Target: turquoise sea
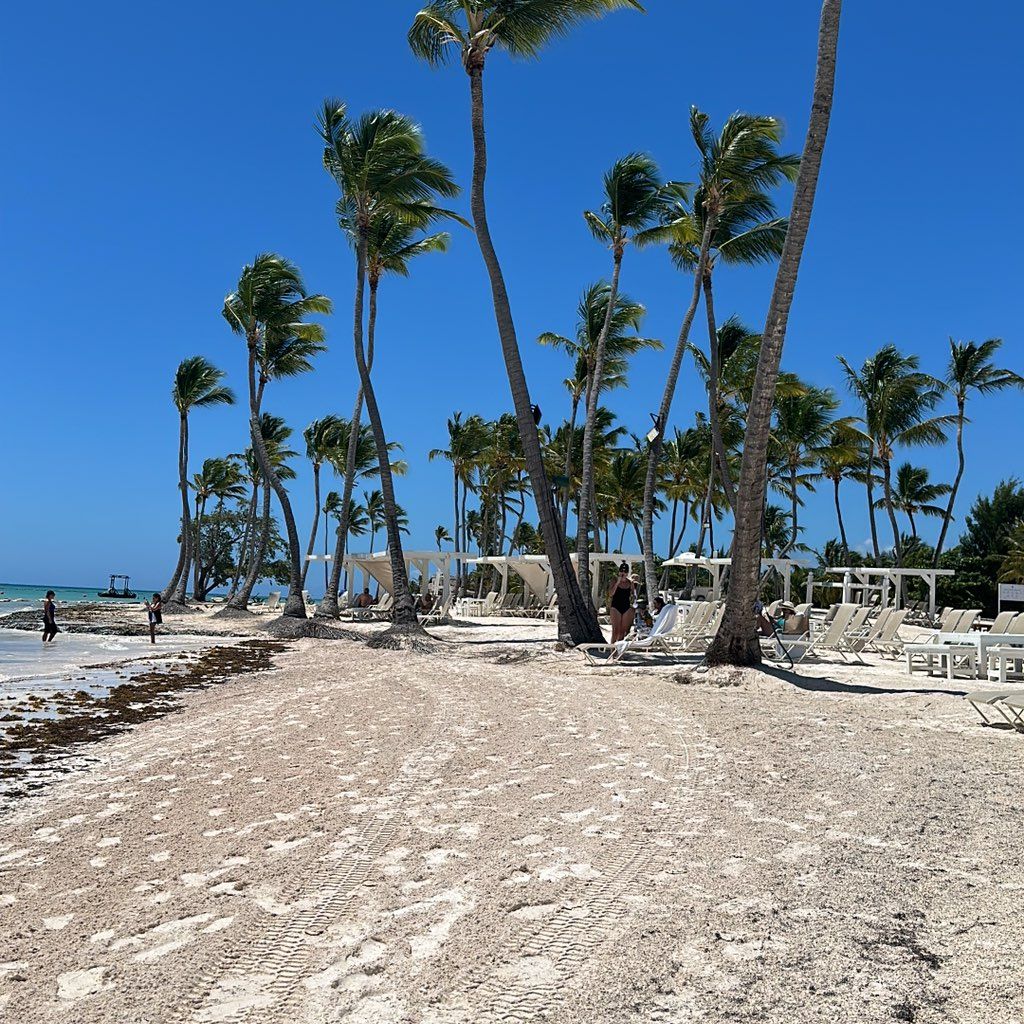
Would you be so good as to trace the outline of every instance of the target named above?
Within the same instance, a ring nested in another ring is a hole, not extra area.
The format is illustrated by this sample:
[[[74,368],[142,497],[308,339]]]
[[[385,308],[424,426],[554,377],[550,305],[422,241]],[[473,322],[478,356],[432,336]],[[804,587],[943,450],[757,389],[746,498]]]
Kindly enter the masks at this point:
[[[40,608],[47,590],[54,590],[58,604],[85,601],[91,602],[128,603],[122,600],[100,598],[97,593],[106,587],[106,583],[102,581],[99,585],[78,587],[56,586],[44,584],[32,585],[0,583],[0,615],[15,611]],[[140,601],[151,596],[151,592],[134,587]]]

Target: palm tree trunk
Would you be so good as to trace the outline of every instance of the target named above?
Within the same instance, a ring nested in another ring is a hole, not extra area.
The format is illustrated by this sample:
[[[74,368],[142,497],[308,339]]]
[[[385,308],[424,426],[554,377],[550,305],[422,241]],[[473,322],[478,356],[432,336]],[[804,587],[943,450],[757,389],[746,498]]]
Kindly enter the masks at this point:
[[[965,456],[963,444],[963,436],[965,420],[965,398],[960,394],[958,398],[957,421],[957,441],[958,469],[950,495],[947,507],[933,555],[933,567],[937,567],[943,550],[948,530],[952,520],[958,491],[965,469]]]
[[[727,500],[731,511],[735,510],[735,487],[727,459],[721,427],[719,400],[719,385],[721,369],[713,295],[712,276],[712,268],[709,262],[706,268],[703,280],[703,288],[708,325],[709,341],[709,374],[708,385],[709,407],[709,420],[715,457]],[[713,224],[717,218],[712,217]]]
[[[865,482],[868,502],[869,522],[874,560],[877,565],[880,559],[880,547],[878,538],[877,521],[875,511],[874,488],[874,461],[873,452],[869,456],[867,466],[867,474]]]
[[[354,344],[355,356],[369,421],[375,442],[393,584],[392,593],[394,602],[393,625],[385,635],[397,632],[424,632],[419,624],[409,585],[398,522],[398,511],[394,491],[389,452],[364,350],[362,328],[364,285],[366,277],[367,251],[367,231],[365,225],[360,225],[357,253],[357,279],[354,314]],[[390,646],[390,641],[375,637],[371,644],[377,646]]]
[[[836,478],[833,482],[834,486],[834,499],[840,536],[844,562],[848,562],[849,558],[849,550],[847,536],[844,523],[840,499],[840,480]]]
[[[791,525],[792,529],[790,542],[784,551],[782,552],[781,557],[787,557],[790,552],[795,549],[797,543],[799,531],[798,518],[798,511],[799,505],[797,487],[797,473],[796,468],[792,468],[790,475],[791,501]]]
[[[670,524],[669,551],[669,558],[675,557],[676,549],[676,530],[679,501],[678,497],[673,497],[672,506]]]
[[[251,560],[241,589],[232,601],[228,603],[229,607],[240,610],[246,610],[250,599],[252,591],[260,576],[269,536],[271,513],[271,489],[264,481],[263,486],[263,499],[262,512],[259,530],[255,537]]]
[[[259,484],[255,481],[249,505],[249,510],[238,551],[238,557],[227,598],[229,604],[235,596],[238,586],[244,572],[245,560],[249,553],[251,538],[255,525]]]
[[[883,500],[893,533],[895,558],[897,567],[902,567],[902,547],[899,527],[893,503],[891,480],[891,462],[889,458],[883,457],[881,461],[883,470]]]
[[[350,425],[350,434],[346,457],[346,465],[334,560],[327,592],[323,601],[317,607],[316,616],[337,619],[339,615],[339,589],[350,524],[351,501],[355,483],[358,442],[360,434],[363,399],[363,389],[359,386]],[[378,282],[371,279],[369,314],[367,330],[367,350],[366,361],[368,372],[372,371],[375,351],[375,330]]]
[[[460,547],[459,516],[459,479],[457,466],[453,460],[453,481],[454,485],[453,496],[453,546],[456,552],[464,550]],[[462,560],[460,559],[456,568],[455,588],[454,598],[459,598],[462,580]]]
[[[707,264],[712,225],[710,219],[705,225],[690,303],[685,313],[664,389],[656,424],[657,436],[649,447],[643,506],[643,550],[646,588],[649,594],[655,595],[657,582],[655,573],[653,524],[658,478],[658,470],[673,399],[692,324],[700,298],[704,272]]]
[[[911,536],[915,541],[919,539],[914,517],[912,512],[908,511],[908,518],[911,530]]]
[[[526,463],[538,511],[539,524],[551,570],[558,601],[559,617],[559,635],[574,643],[603,642],[603,636],[589,598],[584,595],[572,567],[564,532],[559,522],[544,463],[506,287],[498,258],[490,235],[486,212],[485,191],[487,160],[484,113],[483,70],[484,54],[474,52],[467,66],[470,80],[472,129],[474,155],[471,195],[471,208],[478,242],[489,277],[496,321]]]
[[[193,564],[194,568],[193,583],[193,598],[198,601],[205,599],[205,594],[201,594],[200,579],[202,564],[202,522],[205,511],[206,498],[204,497],[201,503],[198,492],[195,501],[195,516],[193,548]]]
[[[708,664],[760,665],[761,658],[754,609],[758,597],[762,544],[762,526],[766,496],[768,449],[773,408],[786,330],[812,210],[832,108],[839,29],[842,0],[824,0],[820,20],[816,73],[811,114],[786,237],[769,308],[748,415],[736,511],[729,593],[721,626],[707,654]]]
[[[161,593],[161,599],[164,604],[170,602],[177,589],[182,573],[186,571],[186,563],[188,551],[189,516],[187,494],[187,415],[181,414],[179,424],[178,487],[182,502],[182,512],[180,526],[179,556],[174,572],[170,581]]]
[[[185,604],[191,561],[193,554],[193,543],[190,511],[188,505],[188,483],[187,478],[188,466],[189,432],[187,415],[183,414],[181,428],[181,459],[179,467],[181,491],[182,495],[184,560],[181,574],[171,596],[171,604]]]
[[[576,423],[580,398],[579,394],[574,392],[572,398],[563,475],[568,482],[564,490],[564,499],[560,511],[563,532],[568,521],[568,514],[572,489],[571,483],[573,466],[573,449]]]
[[[596,515],[596,504],[593,500],[594,474],[594,435],[605,357],[608,333],[618,293],[622,259],[621,245],[617,241],[613,261],[613,271],[605,316],[596,346],[593,371],[588,395],[584,431],[581,476],[580,505],[577,526],[577,572],[580,589],[585,597],[591,594],[589,555],[590,519],[592,514]]]
[[[309,558],[313,554],[317,537],[319,530],[321,510],[320,503],[320,464],[314,461],[313,466],[314,488],[314,498],[315,502],[313,524],[307,549],[307,553],[302,572],[302,586],[305,587],[309,567],[311,563]]]

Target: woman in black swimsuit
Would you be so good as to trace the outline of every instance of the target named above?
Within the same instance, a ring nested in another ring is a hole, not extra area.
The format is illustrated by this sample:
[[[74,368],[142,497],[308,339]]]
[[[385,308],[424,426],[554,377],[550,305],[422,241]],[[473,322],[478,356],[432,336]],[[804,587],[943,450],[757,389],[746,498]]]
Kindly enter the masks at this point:
[[[607,603],[612,629],[612,644],[624,639],[633,625],[635,613],[633,606],[633,600],[635,592],[635,585],[629,574],[629,565],[624,562],[620,564],[618,576],[613,580],[608,592]]]
[[[42,639],[43,643],[52,642],[58,631],[55,621],[55,593],[50,589],[46,594],[43,605],[43,626]]]

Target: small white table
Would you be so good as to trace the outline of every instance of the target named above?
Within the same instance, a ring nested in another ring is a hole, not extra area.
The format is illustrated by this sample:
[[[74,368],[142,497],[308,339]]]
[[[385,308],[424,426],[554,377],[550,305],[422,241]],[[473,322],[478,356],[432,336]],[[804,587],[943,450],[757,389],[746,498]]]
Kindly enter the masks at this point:
[[[1024,647],[1024,634],[995,634],[988,632],[971,632],[969,633],[939,633],[936,638],[936,643],[955,645],[973,645],[977,651],[978,657],[977,661],[978,669],[977,674],[979,678],[987,678],[987,669],[988,665],[987,650],[991,647]]]

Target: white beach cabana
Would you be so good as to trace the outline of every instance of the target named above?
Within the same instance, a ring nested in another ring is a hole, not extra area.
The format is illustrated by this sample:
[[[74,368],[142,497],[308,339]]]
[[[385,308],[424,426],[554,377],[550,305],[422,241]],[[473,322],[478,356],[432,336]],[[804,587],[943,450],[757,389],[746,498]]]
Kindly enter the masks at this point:
[[[451,590],[453,563],[471,560],[470,556],[463,553],[436,551],[403,551],[407,573],[415,568],[421,579],[421,587],[428,586],[435,573],[440,580],[441,588],[440,595],[443,601],[448,601]],[[394,583],[390,555],[386,552],[345,555],[344,566],[350,577],[350,589],[354,591],[353,578],[356,571],[363,575],[364,585],[368,587],[371,579],[389,594],[393,592]]]
[[[712,580],[711,594],[713,601],[722,599],[724,574],[731,565],[731,558],[700,557],[688,551],[680,555],[663,563],[663,567],[674,568],[698,568],[708,572]],[[792,575],[795,568],[809,568],[811,563],[805,560],[784,558],[761,558],[762,568],[770,567],[778,571],[783,581],[784,600],[791,601]]]
[[[859,567],[831,567],[826,570],[827,574],[841,578],[841,583],[824,582],[820,586],[841,587],[843,603],[870,604],[873,594],[880,594],[880,608],[892,606],[899,609],[902,602],[902,581],[906,579],[920,579],[927,585],[929,593],[928,606],[930,615],[936,615],[936,586],[938,577],[950,577],[955,575],[955,571],[929,568],[895,568],[863,566]]]

